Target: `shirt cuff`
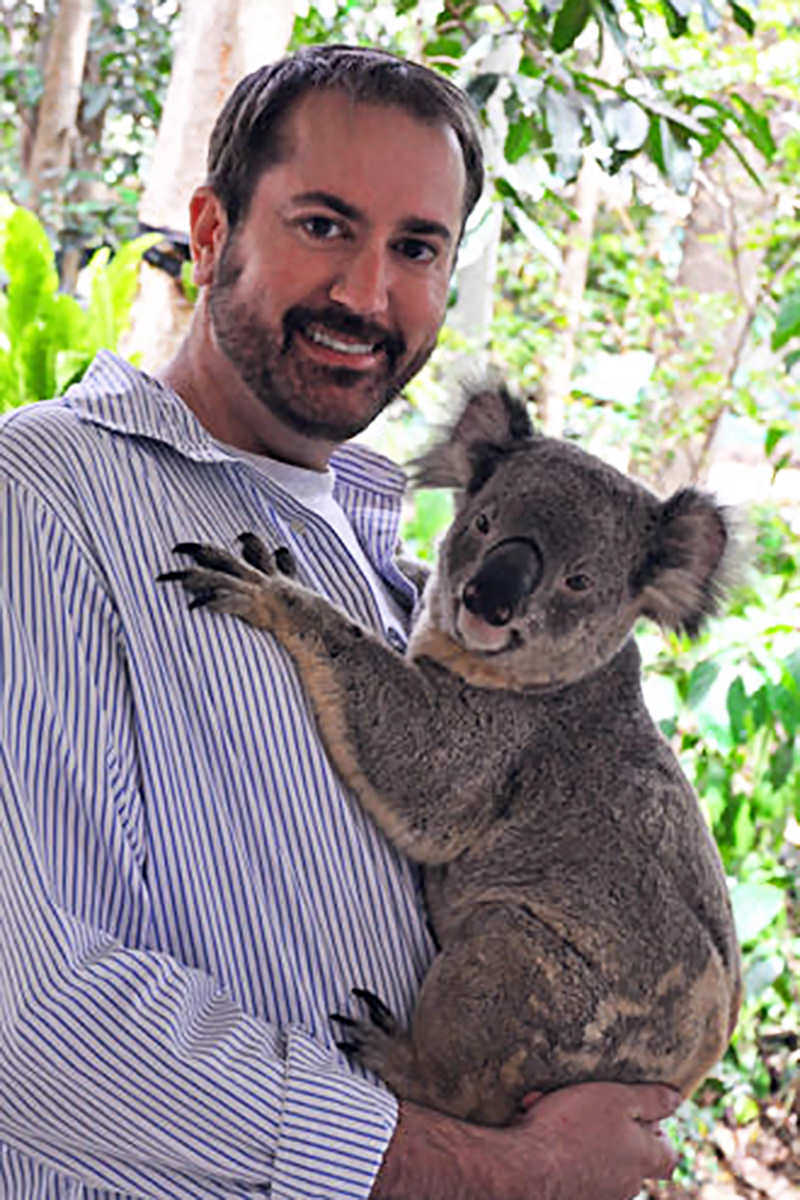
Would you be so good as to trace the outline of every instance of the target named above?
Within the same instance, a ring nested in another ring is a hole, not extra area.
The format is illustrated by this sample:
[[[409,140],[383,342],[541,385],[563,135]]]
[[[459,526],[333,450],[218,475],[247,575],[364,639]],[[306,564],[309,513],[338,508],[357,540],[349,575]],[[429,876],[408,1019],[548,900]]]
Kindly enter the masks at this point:
[[[367,1200],[397,1123],[398,1101],[388,1090],[357,1075],[346,1072],[334,1056],[322,1056],[319,1045],[297,1028],[287,1030],[286,1063],[287,1092],[279,1139],[273,1164],[272,1200]]]

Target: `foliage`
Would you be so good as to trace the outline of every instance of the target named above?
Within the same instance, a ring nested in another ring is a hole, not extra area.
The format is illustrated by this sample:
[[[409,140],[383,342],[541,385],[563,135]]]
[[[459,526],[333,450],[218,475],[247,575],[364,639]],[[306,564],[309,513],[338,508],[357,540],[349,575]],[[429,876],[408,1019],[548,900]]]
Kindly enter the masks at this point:
[[[591,142],[603,166],[613,174],[636,155],[647,155],[676,189],[686,191],[691,183],[695,159],[712,154],[723,142],[741,156],[741,138],[768,161],[774,156],[775,146],[766,116],[732,85],[721,94],[685,90],[653,53],[660,34],[680,39],[694,31],[693,9],[707,28],[724,33],[730,24],[752,34],[757,26],[746,5],[729,2],[726,15],[707,0],[530,0],[526,3],[476,3],[471,0],[445,0],[436,4],[407,0],[396,6],[358,6],[344,0],[327,10],[312,6],[295,24],[294,43],[332,39],[375,40],[415,56],[449,74],[467,89],[489,123],[496,123],[498,108],[504,117],[503,162],[497,173],[497,187],[511,214],[526,211],[524,174],[513,168],[537,160],[539,186],[557,191],[577,174],[584,148]],[[616,67],[609,72],[607,48],[614,46]]]
[[[114,348],[127,325],[138,282],[138,267],[143,252],[158,239],[158,235],[146,235],[122,246],[111,259],[108,247],[95,252],[83,276],[88,296],[86,304],[58,291],[58,278],[53,251],[40,221],[28,210],[8,206],[0,225],[0,259],[7,283],[0,298],[0,410],[57,394],[82,374],[99,348]]]
[[[136,211],[141,187],[142,166],[154,142],[172,62],[172,36],[179,10],[178,0],[147,3],[143,0],[95,0],[78,117],[78,141],[71,169],[59,187],[58,203],[65,202],[60,238],[61,245],[96,245],[103,241],[115,246],[136,233],[138,226]],[[0,28],[0,187],[20,203],[27,202],[26,167],[42,93],[47,37],[59,0],[5,0]],[[49,203],[38,215],[49,225]]]
[[[800,1010],[800,656],[797,646],[797,614],[800,609],[800,538],[775,511],[757,512],[756,562],[752,580],[735,591],[728,616],[714,624],[694,647],[676,638],[649,638],[648,696],[697,790],[729,874],[734,912],[743,949],[744,1000],[738,1027],[727,1055],[690,1103],[684,1106],[678,1123],[683,1151],[683,1176],[686,1181],[712,1169],[704,1142],[716,1122],[757,1127],[766,1111],[789,1111],[800,1080],[800,1045],[797,1038]]]

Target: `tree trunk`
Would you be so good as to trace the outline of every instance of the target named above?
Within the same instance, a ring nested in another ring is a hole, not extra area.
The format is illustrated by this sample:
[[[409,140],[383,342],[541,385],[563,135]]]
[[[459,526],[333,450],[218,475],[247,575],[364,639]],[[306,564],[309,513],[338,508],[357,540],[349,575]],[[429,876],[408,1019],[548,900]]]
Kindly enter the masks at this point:
[[[139,209],[141,220],[148,225],[185,233],[188,229],[188,204],[192,191],[205,179],[205,152],[213,124],[226,97],[244,74],[283,55],[290,36],[294,13],[293,0],[204,0],[184,0],[173,67],[148,179]],[[185,299],[180,283],[162,271],[145,263],[142,269],[142,288],[134,310],[132,331],[125,343],[125,353],[138,353],[145,368],[158,366],[171,357],[186,329],[191,315],[191,304]]]
[[[61,202],[61,190],[65,174],[69,168],[76,134],[76,120],[92,15],[92,0],[61,0],[50,35],[44,74],[44,91],[40,102],[28,173],[31,191],[29,204],[48,225],[57,226]]]

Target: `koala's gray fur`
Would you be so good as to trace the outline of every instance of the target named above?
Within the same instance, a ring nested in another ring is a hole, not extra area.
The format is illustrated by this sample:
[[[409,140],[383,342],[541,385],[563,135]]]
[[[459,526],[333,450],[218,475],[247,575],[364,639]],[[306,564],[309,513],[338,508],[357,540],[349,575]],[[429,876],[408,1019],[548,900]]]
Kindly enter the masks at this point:
[[[339,772],[390,839],[425,867],[426,899],[440,950],[423,984],[409,1033],[400,1032],[378,1001],[367,996],[373,1023],[345,1021],[351,1046],[399,1095],[470,1120],[501,1124],[512,1118],[525,1094],[584,1080],[664,1081],[688,1095],[720,1056],[734,1028],[741,992],[739,955],[721,863],[692,791],[642,701],[639,655],[630,630],[640,614],[692,633],[711,609],[728,539],[725,516],[711,499],[689,488],[664,501],[578,447],[533,434],[524,407],[497,387],[474,393],[451,433],[420,462],[421,483],[458,488],[457,512],[440,550],[405,659],[318,596],[273,572],[256,539],[244,538],[248,566],[219,550],[184,546],[200,566],[168,574],[210,605],[272,631],[292,654],[314,706],[323,738]]]

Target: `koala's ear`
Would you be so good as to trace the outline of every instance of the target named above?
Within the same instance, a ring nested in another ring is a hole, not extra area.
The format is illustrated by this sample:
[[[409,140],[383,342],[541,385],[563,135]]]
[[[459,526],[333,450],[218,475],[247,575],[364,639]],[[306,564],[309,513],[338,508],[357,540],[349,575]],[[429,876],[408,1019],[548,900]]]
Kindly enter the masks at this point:
[[[646,538],[643,556],[631,579],[632,590],[639,600],[640,612],[666,627],[686,631],[690,637],[696,636],[705,617],[714,612],[724,586],[724,568],[730,541],[730,530],[725,510],[710,497],[690,487],[677,492],[658,507]]]
[[[534,433],[525,403],[511,395],[503,385],[487,385],[470,392],[460,415],[448,433],[411,465],[417,486],[450,487],[475,491],[490,477],[500,459],[520,441],[529,440]]]

